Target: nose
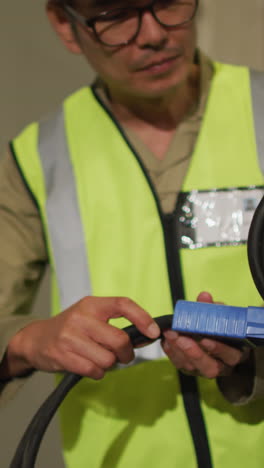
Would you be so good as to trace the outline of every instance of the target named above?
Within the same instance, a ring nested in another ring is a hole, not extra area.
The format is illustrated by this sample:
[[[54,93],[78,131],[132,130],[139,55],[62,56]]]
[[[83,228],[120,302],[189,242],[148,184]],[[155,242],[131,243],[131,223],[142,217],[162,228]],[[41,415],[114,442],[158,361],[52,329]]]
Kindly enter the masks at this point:
[[[165,27],[159,24],[150,11],[146,11],[142,13],[140,30],[136,39],[137,44],[141,48],[151,48],[156,50],[160,50],[164,46],[167,41],[168,32]]]

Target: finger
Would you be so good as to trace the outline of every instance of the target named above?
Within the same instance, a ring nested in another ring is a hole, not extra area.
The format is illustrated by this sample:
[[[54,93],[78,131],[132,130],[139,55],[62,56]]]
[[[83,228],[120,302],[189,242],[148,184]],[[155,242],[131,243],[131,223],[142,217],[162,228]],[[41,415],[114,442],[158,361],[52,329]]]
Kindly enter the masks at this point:
[[[205,376],[199,370],[195,368],[194,364],[189,360],[187,360],[183,352],[176,348],[175,350],[176,342],[174,346],[166,340],[162,345],[165,352],[178,370],[187,375],[194,376]],[[219,366],[218,376],[228,376],[232,374],[232,369],[230,366],[223,365]]]
[[[214,302],[213,297],[210,293],[206,292],[202,292],[198,295],[197,300],[199,302],[212,303],[217,304],[221,304],[223,305],[224,303],[220,301],[215,301]]]
[[[179,370],[189,372],[195,372],[195,369],[193,365],[186,357],[183,352],[174,345],[167,340],[162,341],[162,347],[164,351],[170,359],[174,366]]]
[[[186,357],[200,373],[204,376],[208,378],[215,378],[222,372],[224,368],[224,364],[216,359],[210,356],[193,340],[191,338],[180,336],[177,341],[177,346],[182,350]]]
[[[113,352],[116,357],[117,361],[126,364],[134,359],[134,354],[133,347],[128,334],[121,330],[107,323],[96,320],[89,320],[89,336],[95,341],[104,347]]]
[[[178,369],[183,371],[195,373],[196,371],[194,365],[188,360],[186,356],[183,352],[177,345],[177,341],[180,336],[178,332],[172,330],[168,330],[163,333],[164,339],[164,343],[166,351],[165,351],[173,363]]]
[[[60,369],[54,369],[54,371],[65,371],[77,374],[83,376],[91,378],[97,380],[104,378],[105,370],[99,367],[94,363],[76,354],[69,352],[71,353],[67,353],[67,362],[62,361],[60,365]]]
[[[105,369],[111,368],[115,363],[117,359],[116,355],[110,350],[104,347],[92,339],[88,337],[83,338],[75,336],[72,344],[71,344],[69,352],[78,356],[82,358],[90,361],[100,368]]]
[[[97,318],[106,321],[112,318],[125,317],[138,328],[141,333],[148,337],[152,339],[158,338],[160,335],[160,330],[158,326],[150,315],[136,303],[130,299],[125,297],[119,297],[115,298],[96,298],[99,306],[100,306],[100,314],[96,313]],[[95,298],[87,298],[88,302]],[[97,309],[98,312],[98,306]]]
[[[212,303],[214,302],[213,299],[212,295],[208,292],[204,291],[202,292],[198,295],[197,300],[199,302]]]
[[[229,366],[235,366],[241,362],[243,354],[240,350],[217,341],[211,340],[206,338],[200,341],[200,346],[208,352],[214,357],[219,359],[223,362]]]
[[[179,333],[173,330],[167,330],[163,332],[163,335],[165,339],[172,343],[178,339],[180,335]]]

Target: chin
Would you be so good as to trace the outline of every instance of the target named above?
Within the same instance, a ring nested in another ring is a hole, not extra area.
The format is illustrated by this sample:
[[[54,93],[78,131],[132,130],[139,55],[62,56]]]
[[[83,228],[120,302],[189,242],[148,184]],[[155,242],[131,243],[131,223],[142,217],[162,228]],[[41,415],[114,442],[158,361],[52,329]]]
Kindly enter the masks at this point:
[[[157,98],[162,97],[171,93],[182,85],[184,81],[183,79],[179,80],[175,79],[168,80],[161,80],[154,82],[141,83],[134,86],[134,92],[139,96],[153,98]]]
[[[131,84],[134,91],[138,96],[153,97],[161,97],[167,94],[180,87],[186,80],[188,76],[189,72],[189,66],[183,66],[174,71],[173,73],[142,77],[140,80],[136,80]]]

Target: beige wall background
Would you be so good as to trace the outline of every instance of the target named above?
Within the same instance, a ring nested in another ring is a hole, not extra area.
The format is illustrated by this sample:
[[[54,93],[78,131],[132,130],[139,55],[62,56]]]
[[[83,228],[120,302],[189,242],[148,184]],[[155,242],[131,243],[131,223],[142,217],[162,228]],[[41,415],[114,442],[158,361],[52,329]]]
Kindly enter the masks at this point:
[[[4,151],[7,141],[15,135],[29,122],[48,112],[57,106],[65,95],[81,85],[90,83],[94,73],[81,57],[72,56],[65,51],[51,30],[45,16],[44,10],[45,0],[9,0],[1,4],[0,27],[0,54],[1,60],[0,83],[0,125],[1,129],[0,152]],[[199,43],[205,52],[217,59],[236,64],[244,64],[259,69],[264,69],[264,0],[202,0],[198,23]],[[0,439],[1,449],[0,468],[8,468],[12,455],[24,429],[40,404],[52,389],[52,377],[40,373],[31,380],[10,404],[0,410]],[[63,464],[59,449],[59,438],[56,420],[51,426],[43,442],[37,464],[38,468],[56,467],[63,468]],[[44,316],[49,314],[49,298],[48,275],[46,275],[34,307],[34,312]]]

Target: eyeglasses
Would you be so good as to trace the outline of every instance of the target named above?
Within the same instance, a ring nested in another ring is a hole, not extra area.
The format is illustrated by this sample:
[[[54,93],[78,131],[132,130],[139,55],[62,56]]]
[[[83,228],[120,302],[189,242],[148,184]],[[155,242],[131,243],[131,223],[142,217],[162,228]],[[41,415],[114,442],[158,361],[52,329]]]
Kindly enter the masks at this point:
[[[149,11],[158,23],[165,28],[171,28],[183,26],[191,22],[195,15],[198,7],[198,0],[152,0],[151,3],[141,7],[136,7],[118,8],[102,12],[97,16],[87,19],[69,6],[65,5],[64,9],[68,13],[70,17],[74,19],[84,26],[92,30],[97,40],[104,45],[112,47],[127,45],[136,38],[140,30],[142,22],[142,17],[144,12]]]

